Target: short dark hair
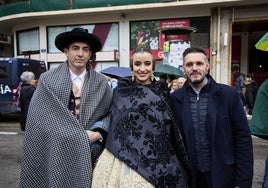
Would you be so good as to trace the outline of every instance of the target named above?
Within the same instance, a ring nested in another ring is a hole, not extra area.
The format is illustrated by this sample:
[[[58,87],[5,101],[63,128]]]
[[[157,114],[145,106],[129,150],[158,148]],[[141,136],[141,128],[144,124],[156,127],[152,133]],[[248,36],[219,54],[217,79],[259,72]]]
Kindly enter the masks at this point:
[[[201,53],[205,55],[207,58],[207,53],[206,52],[203,48],[199,47],[190,47],[186,49],[183,53],[183,59],[186,58],[184,57],[190,53]]]

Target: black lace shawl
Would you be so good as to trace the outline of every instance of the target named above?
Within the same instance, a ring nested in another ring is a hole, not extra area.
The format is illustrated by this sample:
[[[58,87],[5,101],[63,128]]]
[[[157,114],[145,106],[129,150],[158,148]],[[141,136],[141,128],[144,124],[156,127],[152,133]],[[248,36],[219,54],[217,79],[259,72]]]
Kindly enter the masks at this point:
[[[161,82],[154,82],[145,86],[140,85],[129,78],[125,78],[120,80],[117,87],[115,88],[112,109],[112,114],[111,125],[106,144],[106,148],[116,156],[119,159],[136,171],[156,187],[186,187],[188,179],[186,173],[189,169],[188,159],[186,153],[178,127],[175,126],[172,113],[170,109],[169,98],[169,90],[165,83]],[[174,143],[176,143],[176,151],[180,151],[176,153],[174,149]]]

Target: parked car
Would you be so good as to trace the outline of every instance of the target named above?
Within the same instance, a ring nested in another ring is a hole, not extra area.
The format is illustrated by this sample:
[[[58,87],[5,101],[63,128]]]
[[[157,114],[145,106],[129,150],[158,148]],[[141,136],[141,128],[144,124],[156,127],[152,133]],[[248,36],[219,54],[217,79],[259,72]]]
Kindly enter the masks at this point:
[[[20,79],[22,72],[27,71],[32,71],[35,75],[35,79],[39,79],[40,75],[47,70],[45,62],[37,60],[20,58],[0,58],[0,117],[6,115],[19,113],[20,109],[17,105],[17,100],[16,95],[18,86],[21,80]]]

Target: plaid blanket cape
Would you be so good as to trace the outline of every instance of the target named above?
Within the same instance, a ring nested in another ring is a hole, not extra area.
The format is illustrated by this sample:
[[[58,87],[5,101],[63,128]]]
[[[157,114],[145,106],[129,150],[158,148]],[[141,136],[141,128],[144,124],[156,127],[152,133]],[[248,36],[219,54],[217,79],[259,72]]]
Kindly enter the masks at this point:
[[[85,81],[81,98],[80,117],[78,121],[68,108],[71,90],[71,82],[69,70],[65,62],[57,68],[42,74],[40,78],[38,86],[31,101],[27,120],[23,152],[20,183],[20,187],[91,187],[92,165],[90,148],[91,144],[85,130],[90,130],[96,121],[101,121],[101,128],[106,129],[108,125],[110,117],[108,116],[112,95],[112,91],[107,82],[105,77],[89,68]]]

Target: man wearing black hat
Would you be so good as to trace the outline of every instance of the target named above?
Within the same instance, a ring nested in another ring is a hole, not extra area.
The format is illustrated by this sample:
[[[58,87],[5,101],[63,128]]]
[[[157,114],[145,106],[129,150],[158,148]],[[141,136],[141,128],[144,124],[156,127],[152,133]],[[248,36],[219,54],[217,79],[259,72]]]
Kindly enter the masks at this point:
[[[58,35],[55,40],[56,47],[66,55],[67,61],[56,68],[42,74],[39,80],[39,84],[35,92],[30,105],[27,122],[27,127],[25,133],[20,183],[20,187],[91,187],[92,171],[94,163],[105,142],[110,117],[109,112],[112,95],[112,91],[107,82],[106,78],[91,68],[89,62],[101,48],[101,41],[97,36],[90,33],[85,29],[79,28],[75,28],[71,31],[65,32]]]

